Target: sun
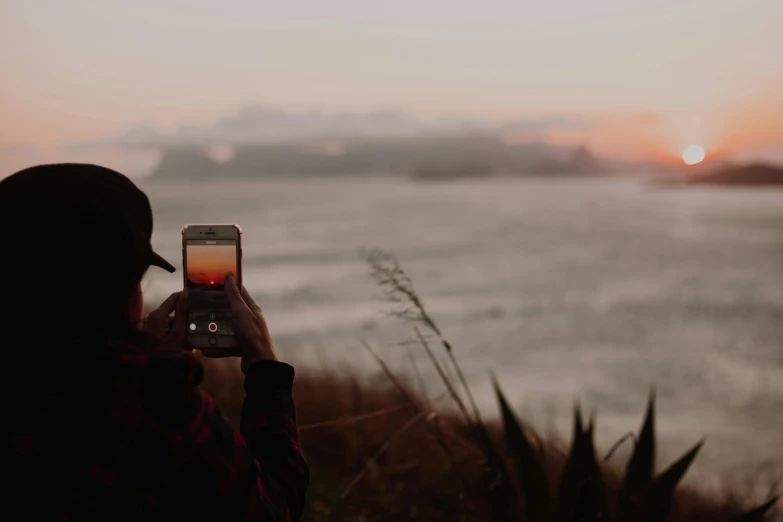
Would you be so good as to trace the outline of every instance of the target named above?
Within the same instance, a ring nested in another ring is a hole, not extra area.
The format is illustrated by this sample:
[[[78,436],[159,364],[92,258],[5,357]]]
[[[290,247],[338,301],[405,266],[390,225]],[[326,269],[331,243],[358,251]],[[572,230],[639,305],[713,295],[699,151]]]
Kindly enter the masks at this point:
[[[705,150],[701,147],[694,145],[690,145],[684,149],[682,154],[682,158],[685,164],[689,165],[693,165],[697,164],[701,162],[705,159]]]

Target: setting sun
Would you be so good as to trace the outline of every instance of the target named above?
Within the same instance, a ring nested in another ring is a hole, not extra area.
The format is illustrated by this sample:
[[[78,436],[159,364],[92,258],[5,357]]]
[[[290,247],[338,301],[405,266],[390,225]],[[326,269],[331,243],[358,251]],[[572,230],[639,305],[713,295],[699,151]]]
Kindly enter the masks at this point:
[[[682,158],[685,164],[689,165],[693,165],[702,162],[705,158],[705,152],[703,148],[695,145],[690,145],[684,149],[682,154]]]

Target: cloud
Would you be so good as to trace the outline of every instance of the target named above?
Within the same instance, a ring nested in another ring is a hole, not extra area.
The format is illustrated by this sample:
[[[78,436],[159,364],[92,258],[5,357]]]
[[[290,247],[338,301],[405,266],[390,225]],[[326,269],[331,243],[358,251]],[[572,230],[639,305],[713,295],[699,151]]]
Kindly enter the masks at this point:
[[[234,145],[299,141],[312,141],[383,138],[412,138],[431,135],[463,133],[536,134],[558,129],[585,129],[591,125],[591,121],[558,117],[534,119],[514,119],[506,121],[481,120],[451,115],[423,119],[401,110],[387,110],[361,113],[357,112],[289,111],[263,106],[255,105],[246,107],[234,113],[220,118],[212,125],[202,126],[184,125],[172,132],[165,133],[149,125],[135,127],[103,140],[73,144],[74,148],[93,148],[97,146],[114,145],[137,147]]]

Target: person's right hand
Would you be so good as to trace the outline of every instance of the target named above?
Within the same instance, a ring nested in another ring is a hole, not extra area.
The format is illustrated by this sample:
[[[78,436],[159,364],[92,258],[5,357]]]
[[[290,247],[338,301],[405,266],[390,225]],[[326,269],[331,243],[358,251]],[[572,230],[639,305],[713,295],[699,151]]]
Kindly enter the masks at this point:
[[[244,373],[253,362],[264,360],[277,360],[272,340],[260,306],[255,301],[244,286],[240,291],[232,274],[227,274],[224,283],[225,290],[228,301],[232,309],[232,317],[234,332],[240,343],[240,350],[242,359],[241,368]],[[204,350],[204,355],[210,357],[219,357],[220,349]]]
[[[160,306],[143,319],[142,330],[153,335],[159,343],[158,349],[162,351],[180,351],[184,350],[191,351],[186,345],[187,329],[187,320],[189,304],[188,289],[171,294]]]

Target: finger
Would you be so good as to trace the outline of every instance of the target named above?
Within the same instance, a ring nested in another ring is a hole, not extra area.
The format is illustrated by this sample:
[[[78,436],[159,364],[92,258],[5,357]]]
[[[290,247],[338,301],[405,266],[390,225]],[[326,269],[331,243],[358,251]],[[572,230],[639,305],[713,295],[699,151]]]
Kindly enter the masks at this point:
[[[167,332],[169,327],[169,316],[162,311],[155,310],[145,317],[142,323],[142,328],[156,335],[161,336]]]
[[[176,306],[181,292],[173,293],[158,306],[151,314],[161,313],[165,313],[165,315],[168,315],[175,311]]]
[[[230,273],[226,275],[224,282],[225,292],[229,303],[234,313],[238,312],[244,309],[248,311],[248,308],[240,293],[239,289],[237,287],[233,274]]]
[[[255,311],[261,314],[261,308],[250,294],[246,287],[242,285],[241,294],[244,301],[250,309]]]
[[[167,338],[175,342],[180,342],[184,341],[187,331],[187,325],[189,305],[190,303],[187,289],[184,289],[179,295],[174,313],[174,318],[171,324],[169,334]]]
[[[179,298],[180,292],[175,292],[168,297],[160,306],[148,314],[146,318],[146,328],[156,334],[163,337],[170,326],[169,318],[171,313],[174,309]]]

